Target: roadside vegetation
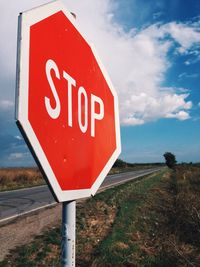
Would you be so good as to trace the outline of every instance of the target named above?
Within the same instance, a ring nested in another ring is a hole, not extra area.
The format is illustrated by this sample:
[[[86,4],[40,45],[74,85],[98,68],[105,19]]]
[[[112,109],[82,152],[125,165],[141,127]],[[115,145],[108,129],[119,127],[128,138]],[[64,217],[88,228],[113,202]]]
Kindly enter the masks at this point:
[[[0,191],[12,190],[29,187],[45,184],[45,181],[39,169],[35,167],[36,168],[0,168]],[[113,174],[121,172],[125,172],[129,171],[146,169],[149,168],[164,165],[162,164],[135,164],[127,163],[122,160],[118,159],[115,163],[109,174]]]
[[[45,182],[38,168],[1,168],[0,171],[0,191],[12,190],[17,189],[34,186],[41,185],[45,183]]]
[[[123,209],[119,211],[115,223],[111,232],[102,242],[98,248],[97,255],[94,266],[122,266],[155,267],[186,267],[187,266],[200,267],[200,165],[183,164],[176,166],[175,171],[166,172],[163,176],[160,183],[150,188],[146,193],[145,199],[138,204],[134,201],[135,207],[128,201],[127,210]]]
[[[139,170],[148,169],[152,168],[165,166],[165,164],[163,163],[128,163],[120,159],[117,159],[109,173],[109,174],[113,174],[121,172],[135,171]]]
[[[76,266],[85,267],[107,267],[111,266],[120,267],[186,267],[191,266],[196,267],[200,267],[200,164],[182,164],[177,166],[172,170],[168,169],[153,175],[150,175],[135,182],[130,182],[110,189],[98,194],[93,198],[79,204],[77,208],[77,227]],[[56,227],[35,238],[33,242],[24,246],[14,249],[4,261],[0,263],[0,267],[23,266],[59,266],[61,234],[60,227]]]

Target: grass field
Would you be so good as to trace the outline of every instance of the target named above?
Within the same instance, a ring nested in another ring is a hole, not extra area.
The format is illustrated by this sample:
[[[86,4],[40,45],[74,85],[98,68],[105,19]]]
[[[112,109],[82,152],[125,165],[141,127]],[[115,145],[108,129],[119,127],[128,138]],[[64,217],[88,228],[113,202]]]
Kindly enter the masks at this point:
[[[1,168],[0,171],[0,191],[11,190],[27,187],[35,186],[40,185],[45,183],[45,182],[38,168]]]
[[[0,168],[0,191],[13,190],[22,188],[35,186],[45,184],[45,181],[39,169],[35,167],[36,168]],[[130,166],[118,167],[114,167],[110,170],[109,174],[115,174],[115,173],[131,171],[137,170],[148,169],[146,168],[156,167],[156,165],[147,164],[149,165],[141,164],[133,164]]]
[[[123,266],[142,267],[173,267],[200,266],[200,166],[183,166],[177,166],[176,171],[166,171],[159,174],[149,176],[137,182],[130,182],[105,191],[77,206],[77,234],[76,257],[77,266],[84,267],[88,266],[97,267],[107,267],[112,266],[119,267]],[[7,257],[4,262],[0,263],[0,267],[23,266],[59,266],[60,244],[60,228],[57,227],[39,236],[31,243],[12,251],[10,256]]]

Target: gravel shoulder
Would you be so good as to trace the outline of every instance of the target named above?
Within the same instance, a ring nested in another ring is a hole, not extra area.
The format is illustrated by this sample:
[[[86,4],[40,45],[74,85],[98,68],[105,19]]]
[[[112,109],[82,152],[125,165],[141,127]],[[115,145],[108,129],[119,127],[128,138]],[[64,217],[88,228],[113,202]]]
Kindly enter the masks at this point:
[[[2,261],[7,254],[13,249],[20,245],[26,244],[32,241],[35,236],[41,234],[43,231],[58,225],[61,223],[61,205],[56,203],[56,206],[44,209],[33,213],[26,216],[19,217],[10,223],[0,226],[0,261]]]

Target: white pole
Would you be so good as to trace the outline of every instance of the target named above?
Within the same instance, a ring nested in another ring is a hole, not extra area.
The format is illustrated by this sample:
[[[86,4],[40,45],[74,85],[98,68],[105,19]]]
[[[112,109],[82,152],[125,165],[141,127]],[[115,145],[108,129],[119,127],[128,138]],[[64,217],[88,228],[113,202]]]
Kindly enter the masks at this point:
[[[61,267],[75,267],[75,238],[76,218],[76,201],[73,201],[69,202],[63,202],[62,217],[62,234],[61,253]]]

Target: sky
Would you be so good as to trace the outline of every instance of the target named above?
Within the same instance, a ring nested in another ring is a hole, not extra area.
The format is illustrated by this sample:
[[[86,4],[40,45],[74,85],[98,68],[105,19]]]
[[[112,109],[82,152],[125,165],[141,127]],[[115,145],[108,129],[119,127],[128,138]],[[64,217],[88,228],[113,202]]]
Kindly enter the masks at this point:
[[[200,0],[194,0],[78,0],[62,0],[66,8],[76,14],[76,20],[80,29],[90,42],[94,44],[105,66],[119,97],[120,119],[122,150],[120,158],[128,162],[138,163],[151,162],[164,162],[163,154],[167,151],[174,153],[178,162],[200,162],[200,36]],[[35,163],[15,123],[15,83],[16,61],[17,27],[18,13],[48,2],[44,0],[0,0],[0,33],[1,37],[0,42],[0,167],[17,166],[31,166]]]

